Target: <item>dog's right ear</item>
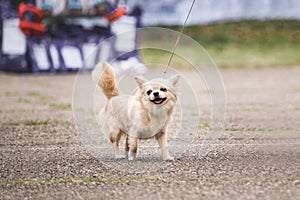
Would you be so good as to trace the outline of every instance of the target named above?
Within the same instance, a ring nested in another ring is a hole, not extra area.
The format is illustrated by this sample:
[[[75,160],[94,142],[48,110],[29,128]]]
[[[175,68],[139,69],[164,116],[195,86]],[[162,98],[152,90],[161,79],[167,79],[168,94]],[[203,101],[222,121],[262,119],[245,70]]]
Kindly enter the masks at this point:
[[[148,81],[143,77],[141,76],[136,76],[134,77],[140,89],[142,89],[144,83]]]

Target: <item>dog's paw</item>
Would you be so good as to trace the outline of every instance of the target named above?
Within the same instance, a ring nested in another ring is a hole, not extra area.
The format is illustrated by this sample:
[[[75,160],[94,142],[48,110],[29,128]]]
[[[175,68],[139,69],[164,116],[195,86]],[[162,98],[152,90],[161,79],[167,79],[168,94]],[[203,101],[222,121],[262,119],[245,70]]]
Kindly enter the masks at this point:
[[[170,156],[162,158],[165,160],[163,161],[174,161],[174,157]]]
[[[132,157],[128,157],[129,162],[130,161],[132,161],[136,158]]]
[[[136,153],[133,153],[129,152],[128,155],[128,160],[131,161],[135,159],[136,157]]]

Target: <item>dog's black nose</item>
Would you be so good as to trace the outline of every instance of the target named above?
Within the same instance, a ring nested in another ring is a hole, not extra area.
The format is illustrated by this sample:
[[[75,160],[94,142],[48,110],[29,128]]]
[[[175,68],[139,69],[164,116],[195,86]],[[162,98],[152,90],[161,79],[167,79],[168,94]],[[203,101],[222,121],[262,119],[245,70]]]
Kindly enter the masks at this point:
[[[155,92],[152,94],[156,97],[159,96],[159,92]]]

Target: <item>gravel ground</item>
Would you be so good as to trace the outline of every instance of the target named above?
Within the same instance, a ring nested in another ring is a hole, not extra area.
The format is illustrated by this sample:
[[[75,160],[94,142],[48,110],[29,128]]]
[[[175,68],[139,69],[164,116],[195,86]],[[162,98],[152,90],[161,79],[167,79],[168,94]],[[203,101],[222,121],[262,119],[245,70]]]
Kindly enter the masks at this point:
[[[221,70],[227,97],[227,110],[224,133],[218,140],[212,141],[213,148],[204,158],[199,150],[203,141],[201,134],[205,134],[209,130],[210,110],[210,103],[209,94],[203,85],[195,90],[200,99],[201,118],[199,136],[189,146],[186,151],[176,158],[174,162],[166,163],[158,159],[152,159],[160,166],[155,170],[145,170],[140,173],[134,173],[114,167],[115,164],[128,165],[135,165],[126,161],[116,161],[114,165],[95,157],[82,143],[77,134],[72,115],[72,90],[75,74],[55,75],[22,75],[0,74],[0,97],[1,101],[0,118],[0,176],[0,199],[300,199],[300,67],[288,68],[236,69]],[[146,166],[151,164],[151,159],[143,160],[143,156],[151,156],[151,154],[141,154],[138,161]],[[187,70],[180,73],[193,79],[193,74]]]

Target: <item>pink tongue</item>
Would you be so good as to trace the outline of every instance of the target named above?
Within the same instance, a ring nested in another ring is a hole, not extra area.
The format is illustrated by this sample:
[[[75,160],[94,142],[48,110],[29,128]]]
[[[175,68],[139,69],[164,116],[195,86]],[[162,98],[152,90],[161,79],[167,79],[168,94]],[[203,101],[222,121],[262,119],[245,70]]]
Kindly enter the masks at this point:
[[[157,104],[161,104],[163,100],[155,100],[154,103]]]

